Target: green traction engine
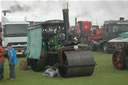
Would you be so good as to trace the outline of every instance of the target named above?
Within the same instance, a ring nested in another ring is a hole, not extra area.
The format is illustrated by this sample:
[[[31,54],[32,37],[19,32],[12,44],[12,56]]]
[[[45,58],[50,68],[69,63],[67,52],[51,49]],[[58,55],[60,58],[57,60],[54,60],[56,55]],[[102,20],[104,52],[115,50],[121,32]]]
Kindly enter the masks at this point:
[[[68,9],[63,9],[63,16],[64,20],[50,20],[34,25],[30,26],[28,29],[28,38],[26,54],[27,58],[28,65],[32,68],[33,71],[41,71],[48,65],[57,67],[59,70],[60,75],[63,77],[67,77],[82,76],[87,76],[91,75],[94,71],[94,70],[96,63],[92,54],[89,47],[86,45],[80,43],[79,40],[79,36],[74,32],[72,32],[68,33],[67,31],[69,27],[68,13]]]

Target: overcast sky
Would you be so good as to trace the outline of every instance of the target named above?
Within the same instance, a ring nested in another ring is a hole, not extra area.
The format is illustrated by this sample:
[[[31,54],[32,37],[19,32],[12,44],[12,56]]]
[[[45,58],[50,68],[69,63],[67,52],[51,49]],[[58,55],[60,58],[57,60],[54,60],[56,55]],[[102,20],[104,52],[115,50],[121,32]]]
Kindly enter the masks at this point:
[[[125,19],[128,19],[128,1],[126,0],[101,0],[103,1],[96,0],[61,0],[21,0],[2,0],[1,3],[1,8],[0,10],[9,10],[12,12],[6,15],[16,16],[20,16],[18,15],[25,16],[26,16],[28,20],[32,20],[41,21],[52,19],[63,19],[62,13],[62,9],[65,8],[66,8],[66,2],[68,1],[69,7],[68,5],[69,9],[70,24],[73,25],[74,25],[74,18],[77,17],[79,21],[80,20],[88,20],[93,22],[93,24],[97,24],[101,25],[103,24],[105,20],[111,20],[116,19],[116,20],[120,18],[118,17],[125,17]],[[1,15],[3,16],[2,13]]]

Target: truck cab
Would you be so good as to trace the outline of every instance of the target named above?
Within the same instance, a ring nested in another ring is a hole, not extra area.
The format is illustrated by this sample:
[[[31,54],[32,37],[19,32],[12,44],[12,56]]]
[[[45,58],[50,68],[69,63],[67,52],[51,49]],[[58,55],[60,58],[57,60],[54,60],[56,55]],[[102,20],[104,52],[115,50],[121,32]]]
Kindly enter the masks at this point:
[[[103,32],[103,38],[106,42],[107,41],[116,37],[121,33],[126,32],[128,31],[128,21],[122,21],[124,22],[118,21],[106,21],[104,25]]]
[[[11,44],[13,48],[15,48],[17,56],[18,55],[23,55],[25,51],[25,49],[27,45],[27,30],[29,23],[24,21],[3,21],[2,24],[2,43],[5,50],[5,54],[6,56],[8,52],[7,49],[7,44],[10,43]]]

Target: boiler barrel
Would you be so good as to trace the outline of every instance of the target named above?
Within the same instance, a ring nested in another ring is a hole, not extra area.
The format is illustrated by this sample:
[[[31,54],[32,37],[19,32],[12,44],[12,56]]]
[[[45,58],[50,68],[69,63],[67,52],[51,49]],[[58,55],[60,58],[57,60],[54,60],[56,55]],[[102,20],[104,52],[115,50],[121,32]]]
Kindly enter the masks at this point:
[[[63,63],[59,68],[59,72],[62,77],[66,77],[81,76],[87,76],[91,75],[94,71],[94,70],[96,63],[93,56],[92,55],[90,51],[79,51],[76,50],[72,51],[64,51],[63,56]]]

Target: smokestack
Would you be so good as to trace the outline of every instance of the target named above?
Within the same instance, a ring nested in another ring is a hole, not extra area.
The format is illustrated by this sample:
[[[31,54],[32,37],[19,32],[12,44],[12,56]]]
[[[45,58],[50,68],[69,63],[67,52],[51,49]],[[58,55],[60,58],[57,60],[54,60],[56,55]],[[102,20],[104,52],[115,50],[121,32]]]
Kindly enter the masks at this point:
[[[75,25],[77,25],[77,17],[75,17]]]
[[[67,4],[67,10],[69,6],[68,5],[68,1]]]
[[[4,16],[6,16],[6,11],[3,11]]]
[[[9,10],[4,10],[2,11],[4,15],[5,17],[7,13],[11,13],[10,12]]]
[[[63,9],[63,18],[64,22],[65,34],[67,34],[67,31],[69,27],[69,16],[68,11],[70,10],[66,9]]]

